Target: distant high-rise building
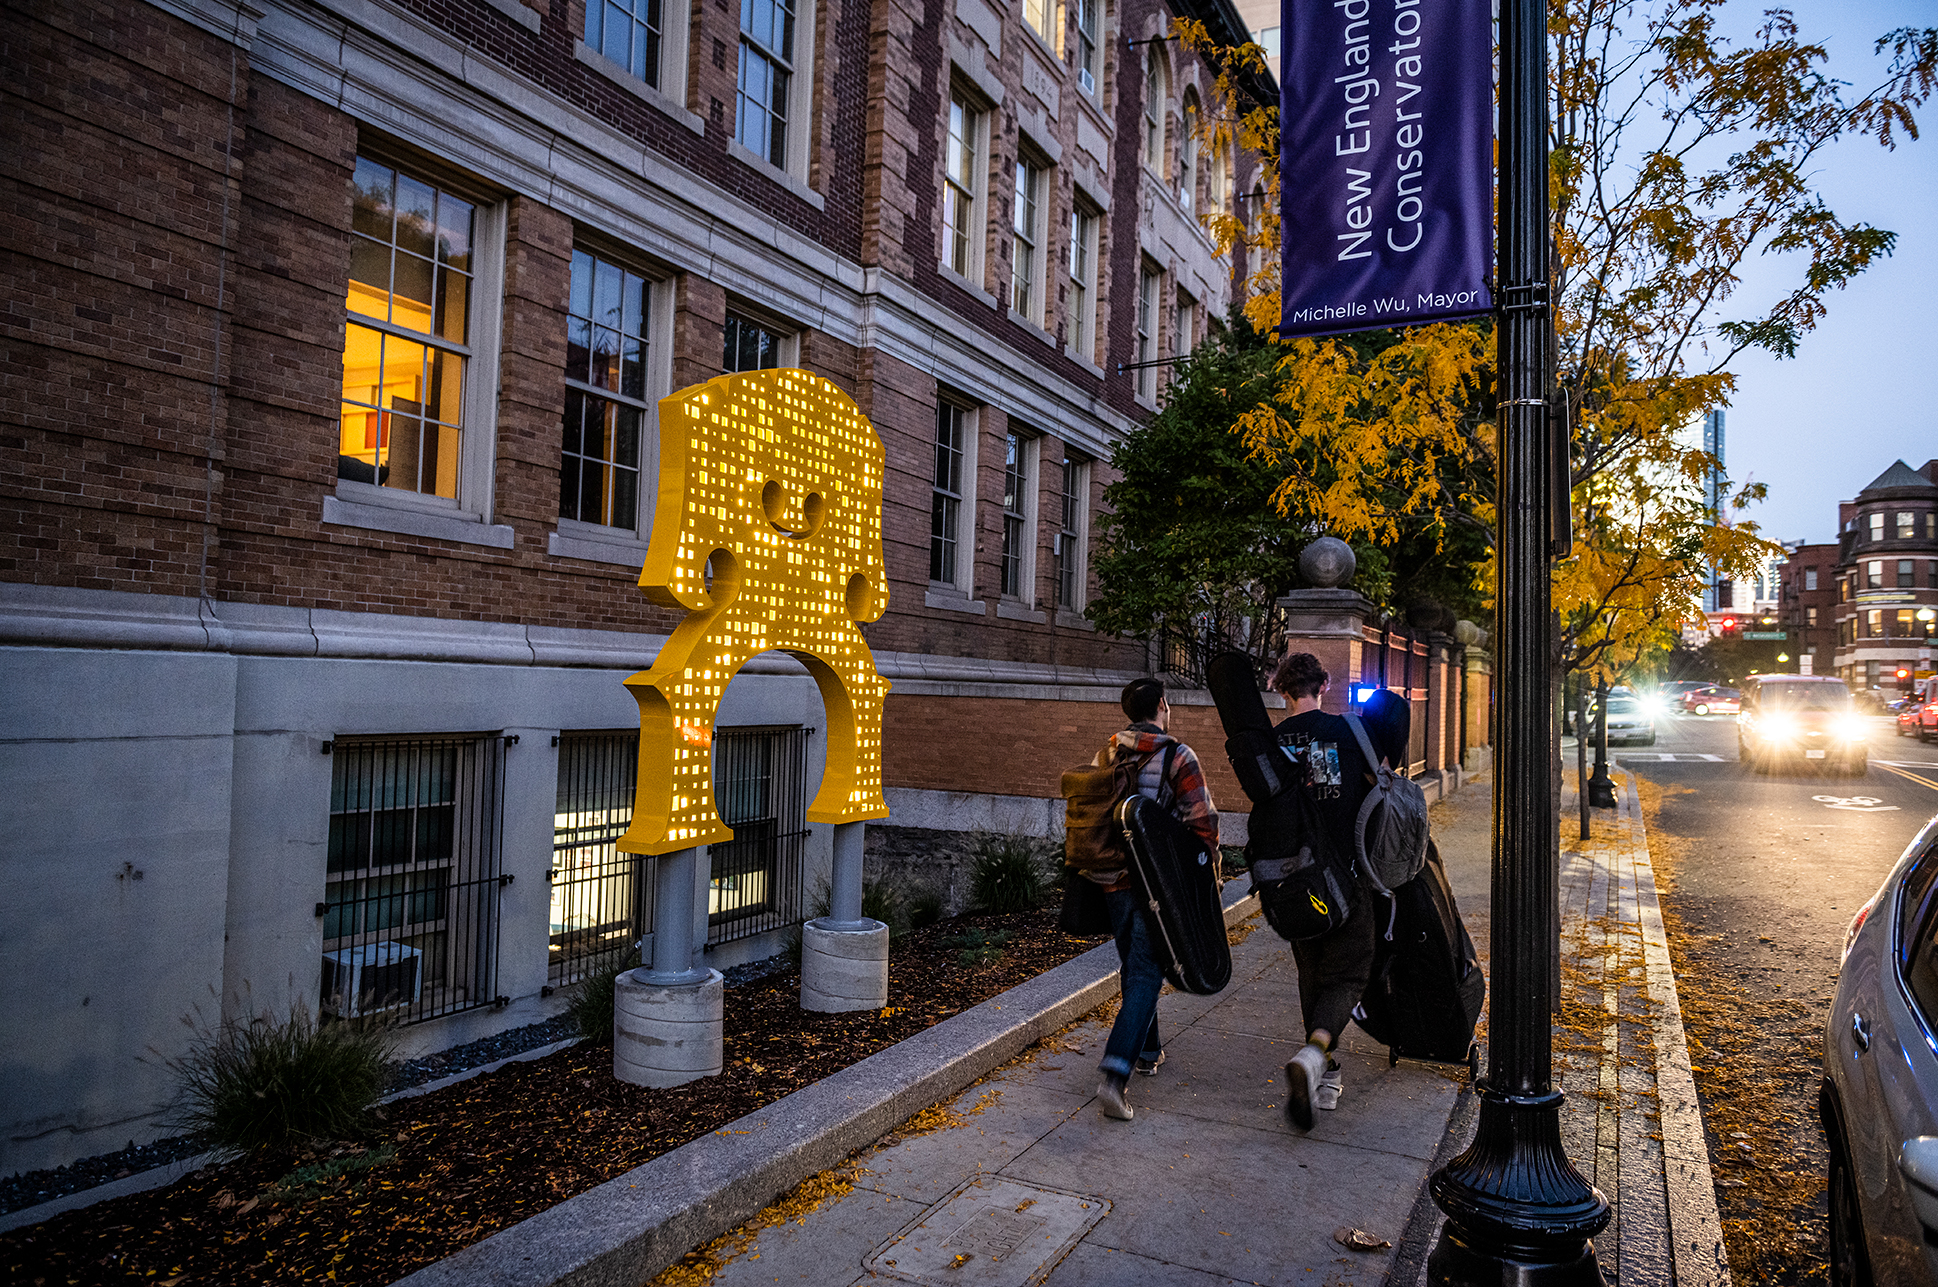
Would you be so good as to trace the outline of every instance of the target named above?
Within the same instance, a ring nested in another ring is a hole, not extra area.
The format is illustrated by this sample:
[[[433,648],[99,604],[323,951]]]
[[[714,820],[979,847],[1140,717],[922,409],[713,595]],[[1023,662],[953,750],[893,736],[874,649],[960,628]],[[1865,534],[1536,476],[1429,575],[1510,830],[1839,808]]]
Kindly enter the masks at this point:
[[[1705,414],[1703,418],[1703,451],[1713,458],[1704,487],[1705,503],[1719,522],[1723,520],[1727,479],[1725,471],[1725,411],[1719,408]],[[1731,591],[1726,582],[1715,577],[1712,570],[1712,580],[1704,591],[1704,611],[1724,610],[1732,606],[1729,600]]]

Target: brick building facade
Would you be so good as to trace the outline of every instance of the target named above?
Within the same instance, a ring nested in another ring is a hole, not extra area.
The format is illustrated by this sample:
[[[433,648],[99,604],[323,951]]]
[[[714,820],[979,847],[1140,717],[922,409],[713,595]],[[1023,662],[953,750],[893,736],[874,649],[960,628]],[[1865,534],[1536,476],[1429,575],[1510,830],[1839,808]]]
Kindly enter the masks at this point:
[[[4,106],[10,166],[0,596],[14,837],[1,875],[0,956],[9,966],[0,1171],[54,1165],[158,1134],[166,1079],[149,1052],[177,1049],[191,1008],[211,1019],[297,1005],[396,1010],[410,1051],[435,1049],[552,1014],[555,990],[638,940],[651,881],[610,845],[636,713],[619,680],[649,663],[676,619],[635,590],[656,491],[656,399],[727,370],[798,364],[854,396],[885,442],[888,612],[865,632],[889,681],[884,753],[893,818],[883,832],[1053,828],[1056,773],[1119,725],[1117,688],[1149,664],[1142,647],[1090,628],[1088,545],[1113,443],[1162,397],[1161,358],[1188,350],[1227,312],[1247,251],[1220,257],[1200,222],[1256,183],[1251,159],[1202,149],[1187,126],[1210,106],[1211,71],[1166,33],[1177,15],[1243,38],[1229,0],[690,3],[461,0],[83,0],[5,10],[16,83]],[[798,665],[763,656],[733,681],[720,714],[749,850],[704,871],[709,960],[722,965],[772,951],[827,860],[827,831],[789,818],[822,756],[820,700]],[[1215,741],[1209,708],[1184,708],[1187,736]],[[1220,764],[1213,791],[1239,798]]]
[[[1834,544],[1798,544],[1792,548],[1776,569],[1778,581],[1777,613],[1798,673],[1835,674],[1835,654],[1838,635],[1838,547]]]
[[[1915,470],[1899,460],[1839,509],[1837,639],[1834,670],[1854,692],[1884,688],[1890,697],[1908,694],[1910,683],[1900,686],[1895,672],[1907,670],[1907,681],[1922,682],[1933,674],[1932,640],[1938,633],[1938,458]]]

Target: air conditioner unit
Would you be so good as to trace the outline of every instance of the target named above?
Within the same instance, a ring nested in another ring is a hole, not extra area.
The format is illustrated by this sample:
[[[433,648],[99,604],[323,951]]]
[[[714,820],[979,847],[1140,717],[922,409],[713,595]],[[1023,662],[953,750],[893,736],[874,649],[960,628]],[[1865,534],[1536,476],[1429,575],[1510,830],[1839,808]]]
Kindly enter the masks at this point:
[[[1087,68],[1081,68],[1078,73],[1081,87],[1085,93],[1095,93],[1095,85],[1093,73]]]
[[[326,1011],[347,1017],[364,1016],[417,1003],[421,993],[421,952],[398,942],[379,942],[323,954],[321,1000]]]

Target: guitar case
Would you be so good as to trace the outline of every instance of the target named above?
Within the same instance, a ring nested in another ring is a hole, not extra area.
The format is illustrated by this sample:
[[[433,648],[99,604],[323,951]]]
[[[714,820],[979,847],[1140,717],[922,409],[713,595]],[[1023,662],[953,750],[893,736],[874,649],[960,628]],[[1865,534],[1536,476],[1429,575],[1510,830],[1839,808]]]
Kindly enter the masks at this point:
[[[1299,765],[1277,740],[1270,714],[1264,703],[1251,659],[1236,651],[1218,654],[1207,665],[1207,682],[1227,737],[1225,751],[1243,791],[1255,806],[1266,805],[1302,779]]]
[[[1214,860],[1197,834],[1155,801],[1141,795],[1128,796],[1118,807],[1117,815],[1132,857],[1131,870],[1148,909],[1153,953],[1173,988],[1195,995],[1211,995],[1221,991],[1231,980],[1232,962]]]
[[[1387,930],[1376,940],[1372,976],[1353,1017],[1370,1036],[1388,1046],[1390,1064],[1401,1058],[1468,1064],[1477,1077],[1479,1058],[1473,1034],[1485,1000],[1486,987],[1476,950],[1457,909],[1437,846],[1429,840],[1426,862],[1419,874],[1393,892]]]

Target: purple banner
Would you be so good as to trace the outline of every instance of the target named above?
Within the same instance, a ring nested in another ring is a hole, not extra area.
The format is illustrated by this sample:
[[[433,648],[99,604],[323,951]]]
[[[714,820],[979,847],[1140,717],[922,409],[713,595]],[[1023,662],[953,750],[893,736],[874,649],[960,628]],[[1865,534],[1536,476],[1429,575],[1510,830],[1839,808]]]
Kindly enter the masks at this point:
[[[1491,312],[1493,153],[1491,0],[1282,0],[1282,336],[1312,337],[1481,316]]]

